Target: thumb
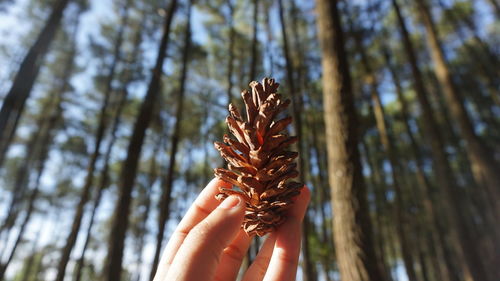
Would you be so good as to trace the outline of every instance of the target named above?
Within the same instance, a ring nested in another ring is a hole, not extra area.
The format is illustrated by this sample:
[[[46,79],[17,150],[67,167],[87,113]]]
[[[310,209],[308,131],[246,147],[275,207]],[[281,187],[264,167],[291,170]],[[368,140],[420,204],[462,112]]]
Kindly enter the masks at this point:
[[[225,247],[227,247],[237,234],[243,221],[245,210],[245,203],[243,199],[238,196],[232,195],[227,198],[211,213],[188,233],[186,238],[174,260],[165,280],[210,280],[214,275],[222,253]]]

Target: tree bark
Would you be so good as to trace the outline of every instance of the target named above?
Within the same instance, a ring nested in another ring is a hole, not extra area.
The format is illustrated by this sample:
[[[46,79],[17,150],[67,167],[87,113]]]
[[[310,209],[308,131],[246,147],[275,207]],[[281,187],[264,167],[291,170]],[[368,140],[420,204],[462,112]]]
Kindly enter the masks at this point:
[[[159,96],[160,84],[163,71],[163,66],[169,41],[171,25],[174,14],[177,7],[177,0],[172,0],[165,18],[162,37],[159,47],[155,65],[145,98],[142,104],[136,121],[128,148],[127,155],[121,170],[120,176],[118,201],[114,211],[108,248],[108,254],[105,263],[105,280],[112,281],[120,280],[125,239],[128,223],[133,188],[137,172],[138,164],[146,131],[148,128],[153,114],[153,110]]]
[[[488,280],[484,271],[482,262],[476,248],[475,248],[473,239],[466,224],[465,217],[459,203],[460,201],[456,190],[457,186],[453,178],[452,171],[448,159],[443,140],[438,127],[429,101],[427,92],[424,87],[422,76],[417,63],[416,54],[412,44],[403,18],[396,0],[391,0],[396,13],[401,33],[402,33],[403,43],[412,71],[417,98],[422,110],[422,115],[425,134],[430,142],[431,149],[435,163],[437,178],[439,185],[444,190],[444,196],[452,226],[450,230],[454,240],[459,241],[460,247],[457,248],[462,267],[466,276],[466,280],[472,280],[479,281]]]
[[[178,146],[181,138],[181,127],[183,120],[183,113],[185,89],[188,71],[188,63],[191,46],[191,2],[188,3],[187,24],[184,36],[185,38],[182,59],[182,65],[180,81],[180,86],[177,93],[176,116],[176,121],[173,133],[171,139],[170,155],[167,172],[165,178],[162,182],[162,193],[159,205],[158,231],[156,237],[156,247],[150,275],[150,280],[152,281],[154,278],[158,264],[162,247],[166,224],[170,214],[169,208],[171,200],[171,194],[173,187],[175,169]]]
[[[42,62],[49,47],[55,36],[55,34],[63,17],[63,13],[68,4],[69,0],[58,0],[55,4],[50,16],[42,30],[24,58],[15,77],[12,85],[3,102],[0,112],[0,168],[3,164],[8,148],[17,128],[17,124],[22,113],[25,103],[29,96],[34,83],[38,75]]]
[[[318,0],[316,8],[318,15],[317,23],[319,31],[318,35],[322,51],[324,114],[325,118],[328,160],[329,179],[332,192],[332,208],[335,215],[333,225],[338,266],[342,279],[354,281],[366,281],[383,280],[382,275],[378,268],[372,237],[372,229],[368,213],[366,193],[359,153],[358,149],[357,122],[348,64],[346,56],[340,18],[336,1]]]

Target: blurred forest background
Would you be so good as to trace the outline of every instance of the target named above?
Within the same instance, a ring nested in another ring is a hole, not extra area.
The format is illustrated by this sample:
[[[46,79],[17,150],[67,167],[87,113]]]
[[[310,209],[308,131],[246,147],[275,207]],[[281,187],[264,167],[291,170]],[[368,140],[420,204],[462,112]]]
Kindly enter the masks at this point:
[[[282,84],[280,91],[291,99],[295,128],[289,133],[299,135],[301,179],[311,188],[313,196],[303,229],[304,238],[298,280],[491,281],[500,280],[500,77],[500,2],[496,0],[325,0],[309,1],[287,0],[114,0],[110,1],[60,0],[0,0],[0,211],[0,280],[30,281],[41,280],[71,281],[92,280],[150,280],[166,240],[197,194],[213,176],[212,169],[224,165],[212,142],[223,139],[228,100],[241,105],[239,94],[253,80],[272,77]],[[261,241],[255,240],[245,263],[252,260]]]

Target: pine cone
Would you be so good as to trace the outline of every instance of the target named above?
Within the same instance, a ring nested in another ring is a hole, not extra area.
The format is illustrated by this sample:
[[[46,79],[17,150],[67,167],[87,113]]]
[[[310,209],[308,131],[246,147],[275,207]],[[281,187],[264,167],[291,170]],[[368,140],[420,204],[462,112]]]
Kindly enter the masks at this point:
[[[236,139],[224,135],[224,143],[215,141],[215,146],[222,156],[228,163],[228,169],[218,168],[214,170],[216,177],[239,188],[240,190],[231,189],[220,187],[220,193],[215,197],[221,201],[233,194],[241,195],[246,201],[246,211],[242,227],[249,236],[255,234],[262,236],[272,231],[285,221],[285,210],[293,204],[292,197],[298,195],[303,184],[288,180],[298,176],[297,165],[293,160],[298,156],[297,152],[287,151],[286,148],[297,141],[297,137],[280,133],[293,121],[290,116],[277,121],[273,121],[290,103],[289,99],[283,100],[277,92],[279,85],[274,79],[264,78],[262,84],[254,81],[249,84],[252,89],[252,93],[245,89],[241,94],[246,108],[246,122],[242,117],[235,105],[229,104],[229,115],[226,119],[230,132]]]

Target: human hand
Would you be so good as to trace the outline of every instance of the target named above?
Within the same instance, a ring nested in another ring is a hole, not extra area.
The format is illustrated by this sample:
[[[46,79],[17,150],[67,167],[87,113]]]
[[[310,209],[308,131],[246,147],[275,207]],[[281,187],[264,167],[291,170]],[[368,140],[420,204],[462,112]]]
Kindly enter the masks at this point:
[[[223,186],[230,189],[231,185],[220,180],[214,178],[200,194],[181,221],[172,235],[163,253],[154,281],[231,281],[236,280],[242,261],[251,243],[251,239],[241,228],[245,211],[244,201],[237,196],[230,196],[221,203],[214,198],[218,192],[218,187]],[[310,199],[310,191],[304,186],[292,206],[288,211],[285,223],[268,236],[257,256],[244,275],[243,281],[284,281],[295,280],[301,244],[301,224]]]

